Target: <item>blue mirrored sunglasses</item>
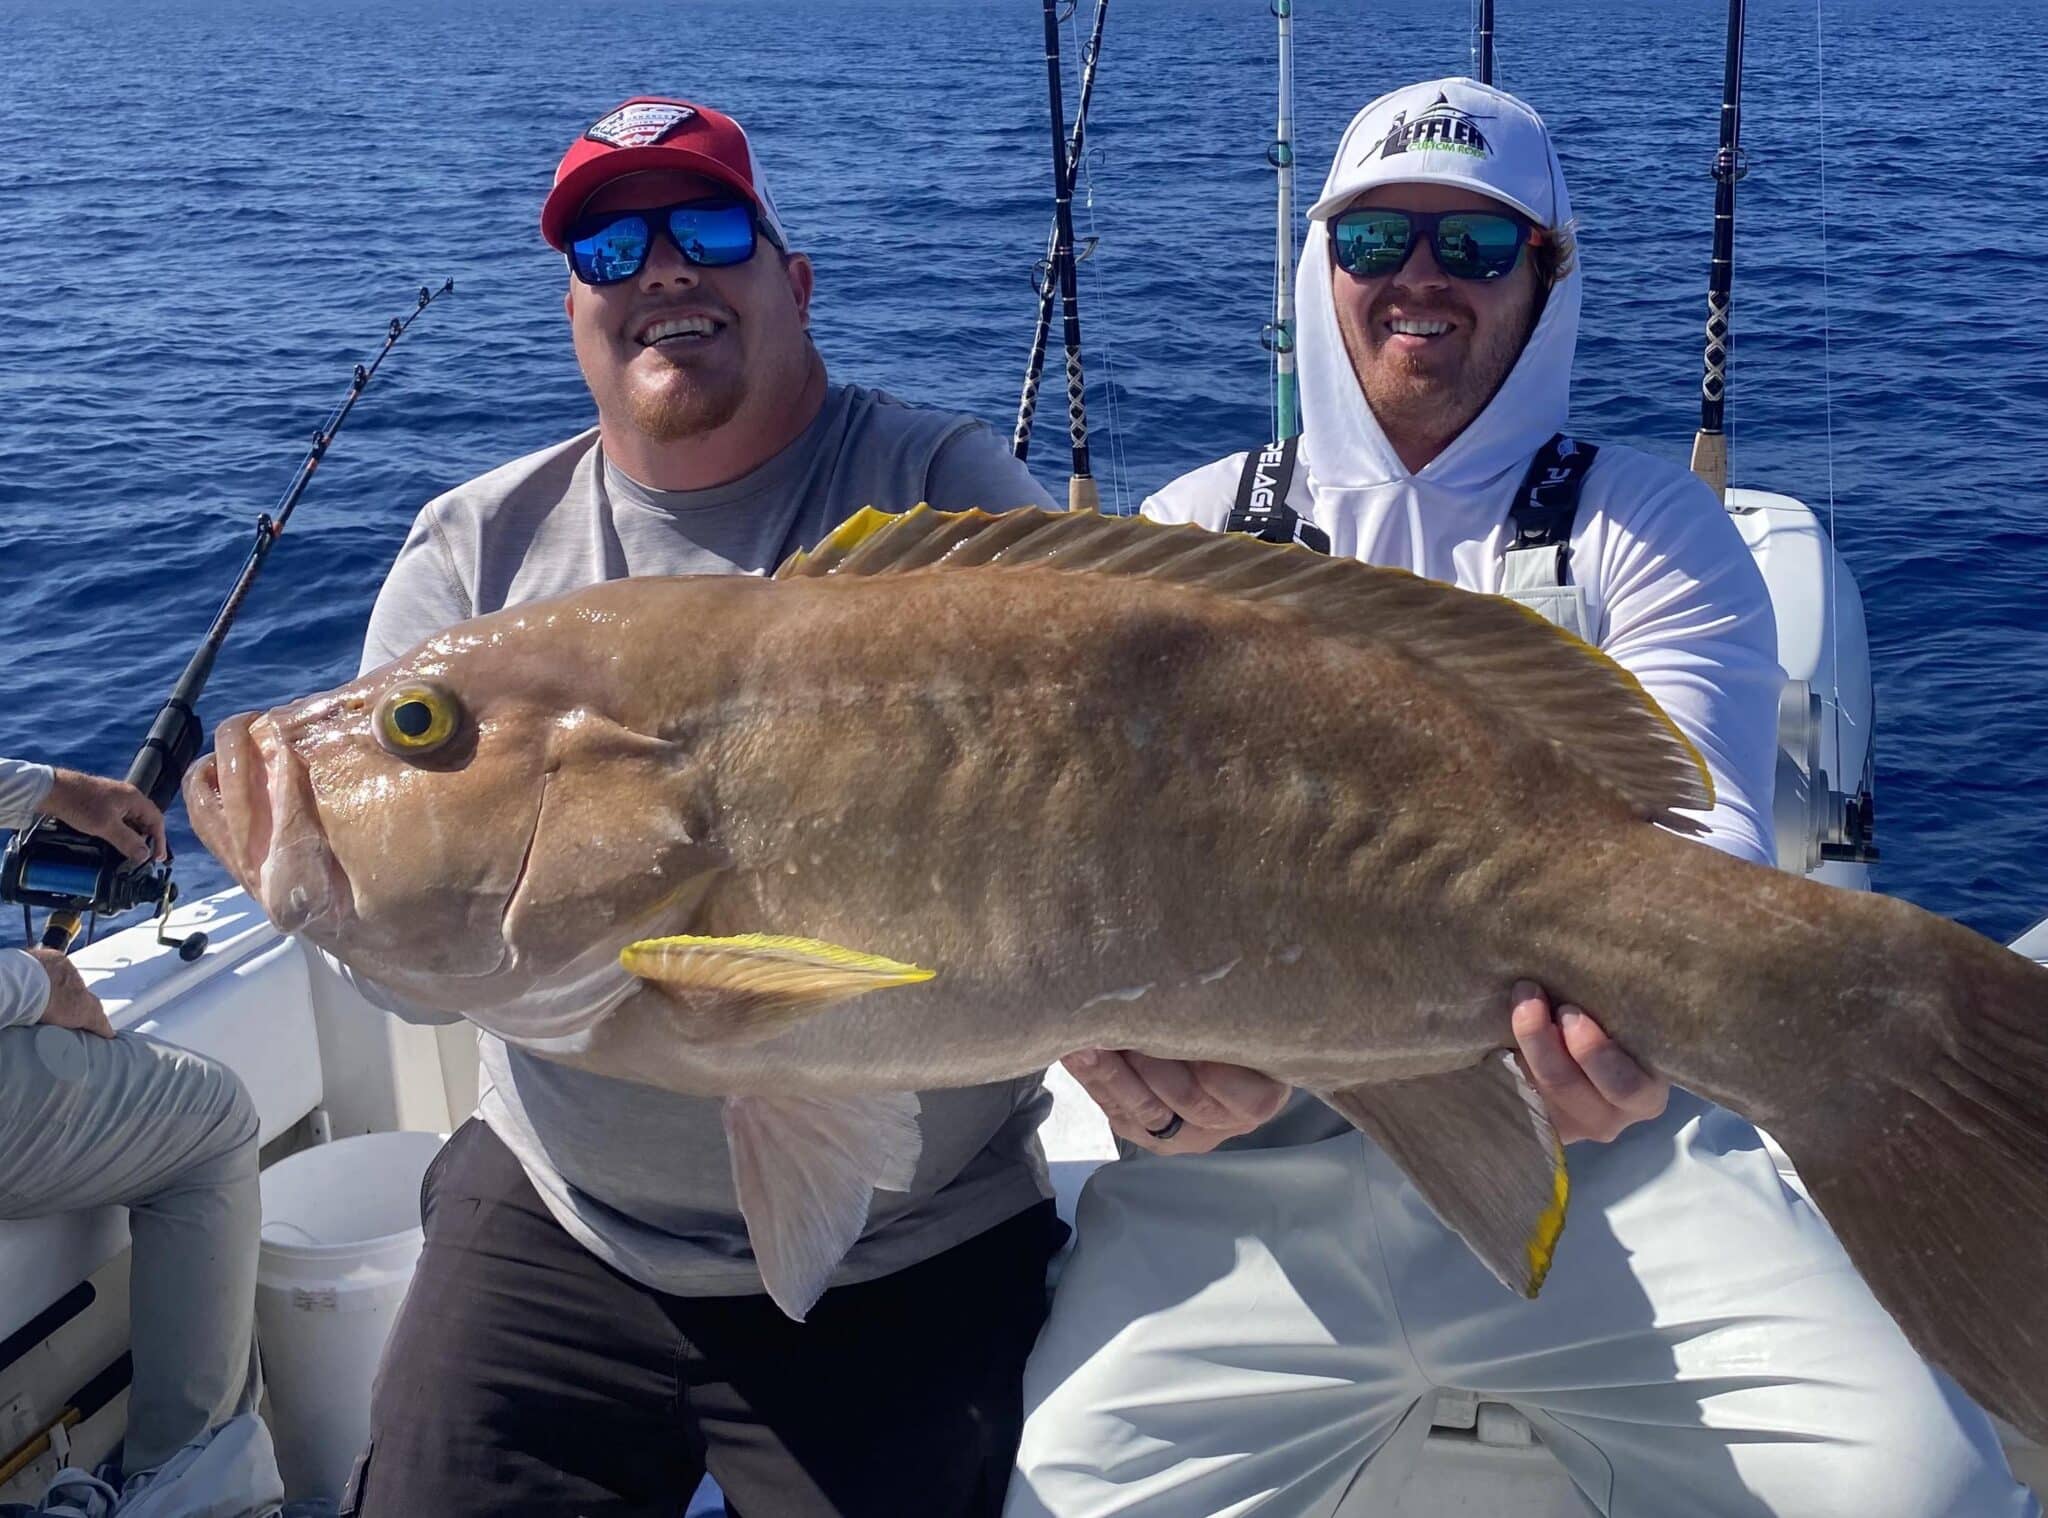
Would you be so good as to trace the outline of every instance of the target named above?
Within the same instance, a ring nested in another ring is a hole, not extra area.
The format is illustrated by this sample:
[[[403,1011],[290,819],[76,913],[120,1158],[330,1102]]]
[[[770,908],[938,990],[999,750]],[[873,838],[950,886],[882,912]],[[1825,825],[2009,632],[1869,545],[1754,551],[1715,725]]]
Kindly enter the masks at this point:
[[[570,227],[566,256],[573,271],[587,285],[607,285],[631,279],[641,273],[651,252],[657,227],[662,228],[685,260],[697,267],[729,267],[747,262],[756,250],[758,221],[753,208],[743,202],[721,199],[684,202],[666,207],[608,212],[581,219]]]
[[[1438,266],[1453,278],[1482,281],[1498,279],[1513,271],[1524,245],[1542,246],[1546,236],[1519,216],[1481,211],[1422,212],[1374,207],[1348,210],[1330,220],[1330,235],[1337,264],[1358,279],[1389,276],[1405,266],[1418,242],[1426,235]]]

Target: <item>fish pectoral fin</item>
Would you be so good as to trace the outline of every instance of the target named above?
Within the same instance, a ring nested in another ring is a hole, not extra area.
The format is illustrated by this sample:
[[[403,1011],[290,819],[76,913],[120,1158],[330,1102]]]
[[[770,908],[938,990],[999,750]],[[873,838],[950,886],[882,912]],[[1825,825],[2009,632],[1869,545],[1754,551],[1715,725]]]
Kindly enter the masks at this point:
[[[908,1191],[921,1149],[918,1098],[912,1092],[877,1095],[809,1097],[732,1096],[724,1101],[723,1112],[736,1190],[756,1261],[769,1295],[788,1317],[801,1322],[838,1264],[861,1235],[874,1190]]]
[[[1569,1188],[1562,1146],[1541,1100],[1509,1053],[1500,1052],[1469,1068],[1446,1074],[1315,1093],[1381,1146],[1399,1164],[1440,1219],[1456,1232],[1504,1284],[1524,1297],[1535,1298],[1548,1272],[1565,1219]]]
[[[751,934],[731,937],[678,936],[638,941],[621,951],[620,962],[628,973],[657,985],[675,1007],[678,1026],[685,1036],[699,1042],[748,1042],[772,1036],[829,1005],[884,988],[914,984],[933,979],[934,971],[813,939]]]

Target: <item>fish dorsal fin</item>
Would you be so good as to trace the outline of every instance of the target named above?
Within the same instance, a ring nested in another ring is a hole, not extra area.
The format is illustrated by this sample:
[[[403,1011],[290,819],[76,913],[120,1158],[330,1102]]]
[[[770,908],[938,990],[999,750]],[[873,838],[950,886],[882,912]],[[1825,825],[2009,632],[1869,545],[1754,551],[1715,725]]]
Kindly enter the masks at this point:
[[[1202,528],[1080,511],[937,512],[922,504],[898,516],[866,508],[776,572],[779,579],[994,567],[1140,577],[1184,585],[1289,611],[1316,633],[1403,651],[1424,666],[1460,681],[1502,716],[1520,722],[1617,793],[1645,818],[1691,834],[1703,831],[1696,820],[1673,814],[1673,808],[1704,809],[1713,806],[1714,784],[1699,752],[1629,672],[1603,653],[1512,600],[1469,592],[1398,570]]]

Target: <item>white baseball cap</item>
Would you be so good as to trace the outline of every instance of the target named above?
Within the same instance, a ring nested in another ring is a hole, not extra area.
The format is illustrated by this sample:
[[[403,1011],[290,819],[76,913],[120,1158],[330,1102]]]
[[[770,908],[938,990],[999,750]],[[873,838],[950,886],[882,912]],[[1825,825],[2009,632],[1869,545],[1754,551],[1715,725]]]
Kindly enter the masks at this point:
[[[1354,117],[1341,142],[1323,192],[1307,214],[1312,221],[1329,219],[1365,191],[1387,184],[1430,183],[1470,189],[1513,206],[1542,228],[1557,229],[1572,219],[1563,174],[1543,121],[1532,108],[1512,95],[1468,78],[1456,77],[1414,84],[1381,96]]]

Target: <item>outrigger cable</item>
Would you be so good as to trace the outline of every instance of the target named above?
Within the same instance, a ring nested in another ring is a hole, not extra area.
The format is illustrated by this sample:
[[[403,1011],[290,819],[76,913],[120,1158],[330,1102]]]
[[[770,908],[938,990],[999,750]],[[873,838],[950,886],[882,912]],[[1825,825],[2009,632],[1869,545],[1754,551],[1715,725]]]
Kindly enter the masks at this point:
[[[1057,212],[1048,232],[1046,255],[1034,269],[1033,278],[1039,302],[1012,444],[1013,454],[1019,461],[1027,460],[1058,282],[1056,276],[1059,240]],[[1082,157],[1088,116],[1109,0],[1097,0],[1091,33],[1086,46],[1076,116],[1067,143],[1066,160],[1070,194]]]
[[[1736,185],[1747,173],[1747,163],[1739,144],[1739,118],[1746,0],[1729,0],[1720,141],[1713,167],[1716,195],[1700,425],[1691,456],[1691,470],[1725,501],[1729,473],[1728,442],[1725,426],[1727,367],[1731,343],[1730,312]]]
[[[1292,138],[1292,67],[1291,0],[1269,0],[1269,8],[1278,22],[1278,103],[1275,138],[1267,151],[1267,160],[1277,173],[1274,316],[1262,334],[1262,344],[1274,356],[1274,441],[1296,437],[1301,429],[1296,359],[1296,340],[1293,286],[1294,268],[1294,150]]]
[[[43,947],[69,952],[85,921],[151,902],[158,908],[158,942],[178,947],[181,959],[195,960],[206,944],[204,933],[178,941],[167,938],[163,928],[176,894],[170,863],[134,865],[102,841],[45,817],[15,835],[0,866],[0,899],[22,904],[25,921],[31,905],[51,909],[40,942]],[[204,638],[161,707],[125,778],[167,812],[202,741],[203,729],[195,707],[219,651],[256,578],[337,433],[390,350],[433,301],[455,288],[450,278],[436,291],[421,286],[413,312],[390,323],[382,348],[368,365],[356,364],[347,393],[319,430],[273,514],[258,515],[255,542],[242,570]]]

